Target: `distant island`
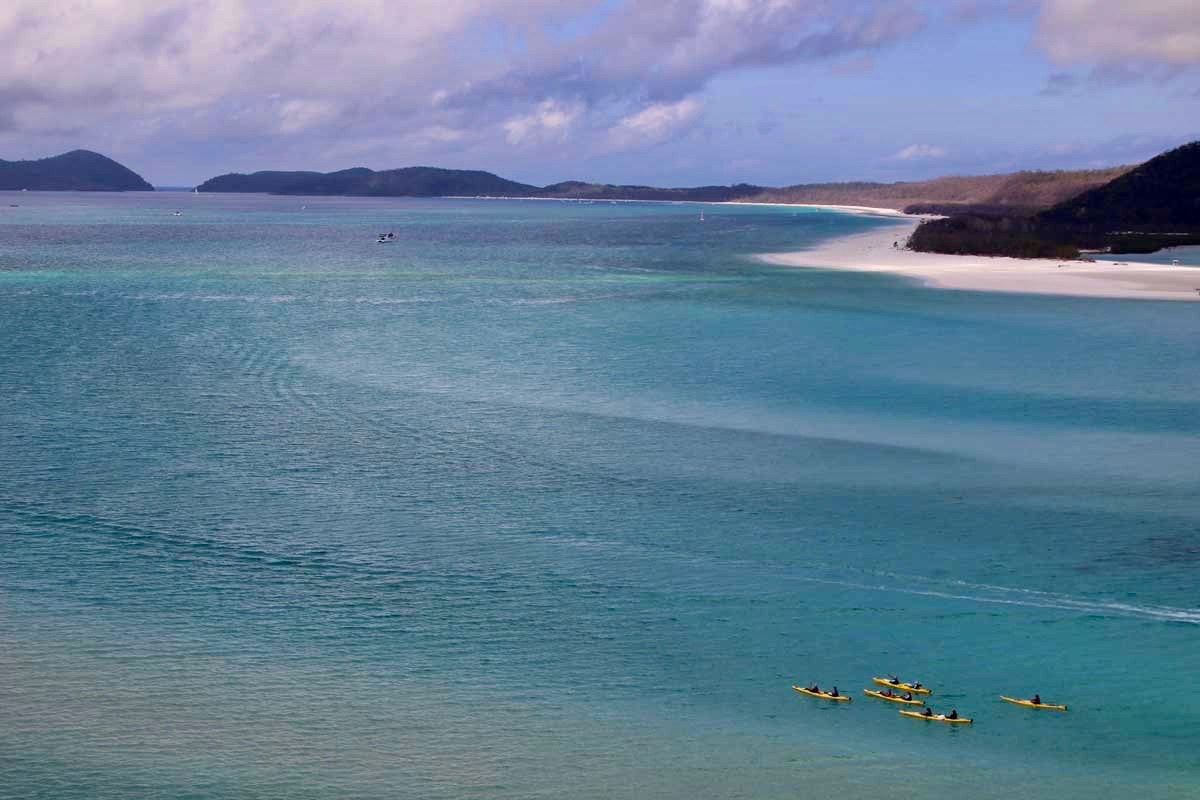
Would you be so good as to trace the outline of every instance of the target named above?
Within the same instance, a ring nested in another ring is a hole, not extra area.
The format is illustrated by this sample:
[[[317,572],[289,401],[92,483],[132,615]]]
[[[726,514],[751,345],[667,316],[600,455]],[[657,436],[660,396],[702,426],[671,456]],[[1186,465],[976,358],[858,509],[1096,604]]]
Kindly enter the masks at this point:
[[[1082,251],[1105,251],[1120,254],[1150,253],[1165,247],[1200,244],[1200,140],[1171,150],[1125,172],[1105,184],[1087,189],[1044,210],[1007,207],[966,209],[945,218],[923,222],[909,239],[909,246],[916,251],[956,254],[1059,258],[1078,258]]]
[[[840,205],[882,208],[941,217],[921,223],[907,242],[916,251],[971,255],[999,255],[1026,258],[1079,258],[1081,250],[1103,250],[1118,253],[1143,253],[1174,245],[1200,243],[1200,145],[1199,141],[1161,155],[1141,165],[1070,171],[1032,171],[976,176],[949,176],[924,181],[802,184],[778,188],[744,184],[668,188],[569,181],[540,186],[515,182],[485,171],[416,167],[377,171],[361,167],[328,173],[267,171],[248,174],[231,173],[210,179],[198,187],[199,192],[239,192],[302,195],[441,197],[452,196],[604,200],[635,200]]]
[[[378,171],[360,167],[329,173],[305,171],[267,171],[248,174],[232,173],[213,178],[197,187],[199,192],[243,192],[291,195],[396,196],[430,197],[449,196],[719,202],[748,202],[871,206],[917,213],[951,213],[974,208],[1020,209],[1032,213],[1108,182],[1132,168],[1125,166],[1101,170],[1043,172],[1035,171],[893,183],[860,182],[805,184],[776,188],[745,184],[668,188],[569,181],[540,186],[518,183],[484,171],[415,167]]]
[[[55,156],[36,160],[8,161],[0,159],[0,190],[63,191],[154,191],[153,187],[139,175],[121,164],[103,155],[88,150],[75,150]]]
[[[1076,258],[1085,250],[1142,254],[1173,245],[1200,244],[1200,142],[1193,142],[1158,156],[1140,165],[1073,171],[1029,171],[977,176],[948,176],[925,181],[824,183],[771,187],[743,183],[675,188],[568,181],[537,187],[478,170],[459,170],[422,166],[377,171],[361,167],[326,173],[311,171],[261,171],[250,174],[230,173],[209,179],[196,188],[199,192],[398,197],[475,197],[769,203],[877,207],[942,217],[921,223],[908,240],[908,247],[921,252],[1025,257]],[[106,156],[84,149],[42,159],[0,162],[0,190],[155,191],[140,175]]]
[[[196,187],[199,192],[243,192],[297,195],[444,197],[453,196],[486,197],[720,201],[741,199],[759,194],[764,188],[748,185],[683,188],[660,188],[645,186],[621,186],[570,181],[541,187],[509,180],[486,171],[445,169],[435,167],[420,166],[378,171],[361,167],[326,173],[303,171],[266,171],[249,174],[232,173],[213,178]]]

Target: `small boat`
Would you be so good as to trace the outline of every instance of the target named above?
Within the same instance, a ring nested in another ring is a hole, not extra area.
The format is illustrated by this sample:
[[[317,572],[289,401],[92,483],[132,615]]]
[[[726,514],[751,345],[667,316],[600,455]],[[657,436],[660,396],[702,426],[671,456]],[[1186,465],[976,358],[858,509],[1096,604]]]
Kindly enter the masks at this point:
[[[1029,700],[1015,698],[1001,695],[1000,698],[1005,701],[1024,707],[1057,710],[1066,712],[1069,708],[1065,705],[1061,705],[1046,703],[1035,703]]]
[[[915,694],[928,695],[932,694],[932,690],[925,687],[919,687],[902,682],[893,682],[887,678],[873,677],[873,682],[879,685],[907,691]]]
[[[703,210],[700,211],[699,221],[703,222],[705,219]]]
[[[793,690],[799,693],[815,697],[842,702],[851,702],[851,697],[840,694],[836,696],[822,692],[814,692],[805,687],[793,685]]]
[[[901,710],[898,713],[905,716],[930,721],[936,721],[951,724],[969,724],[974,721],[970,718],[959,717],[957,718],[950,718],[943,714],[930,715],[926,715],[920,712],[908,711]]]
[[[869,689],[864,689],[864,694],[884,700],[897,703],[912,705],[924,705],[923,701],[914,699],[908,700],[898,696],[889,696],[883,693]]]
[[[177,210],[172,212],[172,216],[174,216],[178,217],[183,215],[182,211]]]

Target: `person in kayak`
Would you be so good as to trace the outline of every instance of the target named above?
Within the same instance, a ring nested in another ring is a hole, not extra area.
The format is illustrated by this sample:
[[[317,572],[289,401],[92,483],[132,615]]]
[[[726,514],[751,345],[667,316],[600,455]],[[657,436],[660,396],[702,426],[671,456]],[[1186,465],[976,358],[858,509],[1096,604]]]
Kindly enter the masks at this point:
[[[1041,705],[1042,701],[1039,694],[1035,693],[1035,694],[1030,700],[1031,703],[1037,705]]]
[[[923,712],[922,711],[923,716],[928,717],[932,717],[933,715],[932,709],[926,706]]]
[[[919,689],[923,688],[921,682],[917,681],[912,684],[914,689]]]
[[[906,700],[907,701],[911,701],[913,698],[911,692],[905,692],[902,699]]]
[[[818,685],[814,683],[812,686],[808,687],[808,691],[816,693],[820,693],[821,691]]]
[[[889,688],[880,693],[887,697],[896,697],[895,693]]]
[[[899,685],[900,681],[896,676],[889,676],[888,682],[893,685]]]
[[[952,720],[959,719],[956,709],[952,709],[947,718]]]
[[[839,692],[836,686],[835,685],[829,693],[830,697],[840,697]]]

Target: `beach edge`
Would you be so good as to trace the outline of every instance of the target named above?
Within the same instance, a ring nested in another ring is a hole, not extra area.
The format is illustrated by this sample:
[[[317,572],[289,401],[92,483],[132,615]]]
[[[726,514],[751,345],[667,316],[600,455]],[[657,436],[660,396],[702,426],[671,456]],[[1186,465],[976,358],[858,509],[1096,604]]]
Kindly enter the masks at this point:
[[[883,209],[865,209],[814,205],[839,213],[885,217],[895,220],[895,224],[883,225],[866,232],[831,239],[800,251],[758,254],[755,259],[774,266],[887,274],[909,278],[931,289],[1105,298],[1200,301],[1200,269],[1141,262],[1103,262],[954,255],[915,252],[903,246],[922,218],[909,215],[879,213]]]

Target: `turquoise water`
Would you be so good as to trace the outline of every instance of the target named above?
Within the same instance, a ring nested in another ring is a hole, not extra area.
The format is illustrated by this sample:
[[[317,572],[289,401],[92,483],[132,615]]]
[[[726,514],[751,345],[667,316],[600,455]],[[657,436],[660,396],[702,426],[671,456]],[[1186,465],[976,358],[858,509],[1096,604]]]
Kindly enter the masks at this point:
[[[1195,797],[1200,781],[1200,698],[1186,692],[1200,662],[1200,323],[1191,304],[940,292],[884,276],[768,267],[751,258],[887,222],[813,210],[766,208],[690,205],[3,193],[0,225],[0,794],[23,797],[419,797],[423,798],[926,797],[954,792],[985,798]],[[886,670],[935,686],[934,707],[975,717],[973,727],[924,724],[859,693]],[[789,685],[808,680],[855,694],[846,708],[795,695]],[[1068,714],[1018,709],[995,696],[1037,693],[1073,708]]]

